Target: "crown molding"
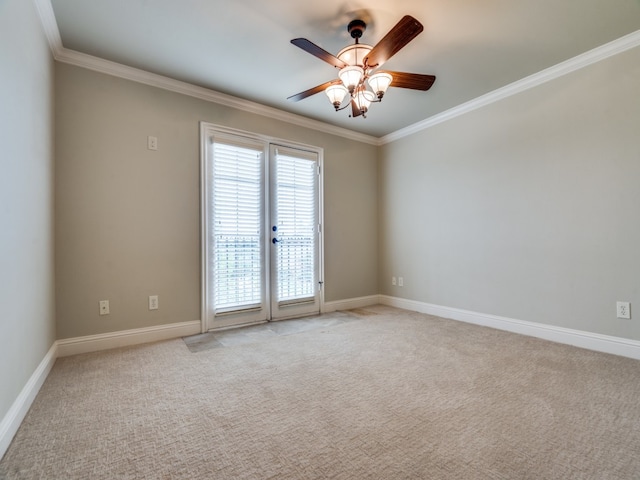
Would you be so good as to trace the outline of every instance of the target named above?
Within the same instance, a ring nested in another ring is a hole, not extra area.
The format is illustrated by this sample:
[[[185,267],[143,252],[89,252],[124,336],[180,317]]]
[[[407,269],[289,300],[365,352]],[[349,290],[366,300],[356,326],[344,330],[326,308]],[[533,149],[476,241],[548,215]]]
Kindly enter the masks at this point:
[[[353,140],[374,145],[379,145],[379,138],[343,128],[267,106],[167,77],[117,63],[72,50],[63,48],[54,58],[58,61],[144,84],[226,106],[304,127]]]
[[[57,23],[50,0],[34,0],[34,3],[42,24],[45,35],[47,39],[54,58],[55,58],[62,48],[62,42]]]
[[[640,29],[634,32],[546,69],[435,115],[379,138],[305,117],[184,82],[64,48],[50,0],[34,0],[47,38],[54,57],[58,61],[190,96],[318,131],[369,144],[379,146],[395,141],[472,111],[535,87],[630,49],[640,46]]]
[[[159,88],[248,112],[264,116],[314,130],[373,145],[380,145],[379,138],[347,129],[267,106],[198,86],[86,54],[68,49],[63,46],[57,23],[50,0],[34,0],[45,34],[54,57],[56,61],[73,65]]]
[[[55,60],[121,78],[129,80],[222,105],[300,126],[306,128],[377,146],[380,146],[380,139],[376,137],[333,125],[236,97],[174,79],[65,48],[62,43],[61,37],[50,0],[33,0],[40,18],[44,32]]]
[[[426,129],[477,109],[517,94],[568,74],[572,72],[633,48],[640,46],[640,30],[632,33],[572,58],[481,96],[404,128],[391,133],[380,138],[380,145],[386,144]]]

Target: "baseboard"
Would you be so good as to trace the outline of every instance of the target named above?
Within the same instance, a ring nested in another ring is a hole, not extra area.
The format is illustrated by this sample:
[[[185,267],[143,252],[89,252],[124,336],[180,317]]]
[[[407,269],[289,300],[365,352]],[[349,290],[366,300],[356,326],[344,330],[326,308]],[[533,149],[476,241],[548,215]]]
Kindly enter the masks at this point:
[[[373,295],[369,296],[359,297],[348,299],[329,302],[325,302],[323,307],[322,312],[325,313],[333,312],[339,310],[347,310],[356,308],[360,308],[372,305],[379,303],[379,295]]]
[[[56,358],[65,356],[145,343],[191,335],[201,333],[201,321],[191,321],[96,335],[58,340],[54,343],[32,375],[0,423],[0,459],[3,457],[11,442],[55,362]]]
[[[382,304],[465,322],[494,328],[588,349],[622,356],[640,360],[640,341],[582,331],[555,326],[497,316],[399,298],[384,295],[380,295],[378,301]]]
[[[201,324],[200,320],[192,321],[135,329],[81,337],[57,340],[58,353],[58,357],[62,357],[66,356],[140,344],[192,335],[201,333]]]
[[[11,442],[49,373],[54,364],[57,357],[57,342],[54,343],[27,382],[5,416],[0,423],[0,459],[3,457]]]
[[[475,312],[405,299],[383,295],[367,296],[324,303],[324,312],[366,307],[378,303],[464,322],[493,328],[593,350],[622,356],[640,360],[640,342],[638,341],[577,330]],[[198,334],[201,329],[201,321],[191,321],[89,336],[59,340],[54,343],[26,384],[5,416],[0,423],[0,460],[6,451],[41,387],[58,357],[90,352]]]

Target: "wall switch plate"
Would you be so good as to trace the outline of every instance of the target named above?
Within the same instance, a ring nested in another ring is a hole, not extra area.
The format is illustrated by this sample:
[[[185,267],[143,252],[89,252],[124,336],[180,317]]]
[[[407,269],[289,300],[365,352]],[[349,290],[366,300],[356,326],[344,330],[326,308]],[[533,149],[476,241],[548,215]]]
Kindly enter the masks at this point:
[[[102,315],[106,315],[110,314],[109,300],[101,300],[103,301],[99,301],[99,314]]]
[[[149,296],[149,310],[157,310],[159,307],[158,300],[158,296],[156,295],[152,295],[154,296]]]
[[[397,283],[396,278],[394,275],[392,278],[391,284],[392,282],[392,286],[395,286]]]
[[[157,150],[158,148],[158,141],[157,137],[152,136],[148,136],[148,149],[151,150]]]
[[[404,284],[403,277],[398,277],[398,285],[399,287],[403,287]]]
[[[628,302],[622,302],[618,301],[616,304],[617,312],[617,318],[624,319],[629,319],[631,318],[630,311],[630,303]]]

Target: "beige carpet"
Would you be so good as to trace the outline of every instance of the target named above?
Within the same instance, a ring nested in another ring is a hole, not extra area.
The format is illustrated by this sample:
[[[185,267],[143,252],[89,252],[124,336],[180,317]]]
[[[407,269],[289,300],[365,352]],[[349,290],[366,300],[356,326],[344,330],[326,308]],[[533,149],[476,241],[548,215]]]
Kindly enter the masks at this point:
[[[289,335],[283,335],[191,353],[182,339],[141,346],[59,359],[0,465],[0,479],[415,479],[640,479],[640,362],[489,329],[379,306],[351,312],[355,320]]]

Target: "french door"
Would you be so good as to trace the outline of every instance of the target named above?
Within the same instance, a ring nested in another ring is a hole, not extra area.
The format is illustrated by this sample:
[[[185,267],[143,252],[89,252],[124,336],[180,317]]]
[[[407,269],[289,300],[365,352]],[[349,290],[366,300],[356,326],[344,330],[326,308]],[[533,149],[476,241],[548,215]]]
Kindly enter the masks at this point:
[[[203,123],[202,130],[203,299],[204,330],[319,313],[322,292],[321,269],[320,150],[296,145],[289,145],[250,135],[240,135]]]

